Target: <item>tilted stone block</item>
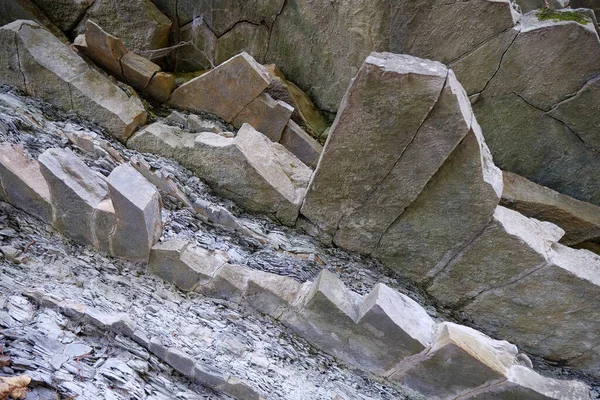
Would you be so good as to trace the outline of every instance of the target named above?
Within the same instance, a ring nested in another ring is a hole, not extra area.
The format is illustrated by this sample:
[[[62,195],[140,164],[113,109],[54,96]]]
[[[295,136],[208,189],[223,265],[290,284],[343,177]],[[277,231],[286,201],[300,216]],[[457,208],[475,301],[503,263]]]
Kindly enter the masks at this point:
[[[173,107],[197,111],[209,112],[217,115],[226,121],[231,123],[241,110],[258,97],[269,84],[268,74],[262,65],[258,64],[253,58],[246,53],[241,53],[220,65],[216,68],[182,85],[173,92],[168,104]]]
[[[72,151],[60,149],[48,149],[39,158],[40,168],[50,190],[51,200],[54,212],[54,227],[69,237],[79,242],[93,245],[108,252],[107,248],[101,248],[98,238],[107,238],[112,228],[112,224],[106,222],[99,224],[95,221],[102,220],[114,221],[114,217],[108,209],[99,207],[101,203],[108,199],[108,188],[105,179],[85,165]],[[97,227],[104,227],[107,231],[98,231]]]
[[[129,52],[120,39],[106,32],[97,24],[93,21],[87,20],[85,26],[85,31],[83,38],[77,41],[76,46],[92,59],[96,63],[112,75],[121,80],[125,80],[125,69],[121,64],[122,58]]]
[[[493,385],[487,388],[482,388],[471,395],[467,395],[464,399],[473,400],[504,400],[508,399],[523,400],[590,400],[590,394],[589,387],[581,382],[554,379],[543,377],[532,370],[526,367],[519,365],[515,365],[509,368],[505,383],[497,385]]]
[[[193,171],[219,193],[234,200],[249,211],[267,214],[276,218],[284,224],[292,225],[297,217],[311,173],[310,169],[278,143],[274,143],[247,124],[243,125],[235,138],[226,138],[217,134],[206,132],[198,134],[185,133],[178,128],[157,123],[149,126],[132,137],[128,142],[128,146],[139,151],[148,152],[174,158]],[[225,163],[228,168],[222,168]]]
[[[132,52],[126,52],[126,54],[122,55],[120,59],[120,67],[122,71],[124,79],[136,89],[145,89],[149,84],[154,75],[162,69],[156,64]]]
[[[504,189],[501,204],[519,212],[526,216],[554,223],[566,232],[560,242],[568,245],[575,245],[587,241],[600,241],[600,207],[577,200],[573,198],[537,184],[510,172],[503,172],[504,180]]]
[[[0,146],[0,197],[12,205],[32,215],[51,225],[53,219],[49,188],[41,172],[37,160],[27,158],[22,147],[3,142]]]
[[[169,241],[157,244],[153,247],[150,254],[149,265],[150,271],[157,275],[163,279],[174,284],[181,289],[188,291],[193,290],[199,285],[208,283],[213,277],[218,269],[225,264],[226,260],[216,254],[210,252],[197,246],[191,244],[186,240],[171,240]]]
[[[204,295],[210,297],[228,300],[234,302],[240,302],[246,292],[250,275],[250,270],[242,266],[225,263],[217,269],[212,279],[207,283],[201,284],[195,288],[195,291]]]
[[[283,132],[279,141],[283,146],[309,167],[316,168],[318,162],[324,147],[320,144],[307,133],[297,124],[293,121],[289,121]]]
[[[134,261],[148,261],[150,249],[158,240],[162,233],[161,206],[161,197],[156,187],[134,168],[128,164],[122,164],[113,170],[107,179],[109,194],[114,207],[116,220],[115,228],[110,237],[111,254]]]
[[[447,322],[439,325],[437,335],[431,349],[419,357],[408,361],[404,365],[400,365],[398,369],[390,378],[425,395],[429,399],[454,399],[483,385],[495,384],[501,382],[512,365],[516,364],[517,347],[507,342],[494,340],[473,329]]]
[[[301,289],[302,284],[290,277],[276,275],[259,271],[252,271],[248,280],[247,288],[244,297],[244,301],[248,303],[251,307],[262,313],[278,318],[286,311]]]
[[[2,50],[2,58],[8,61],[0,67],[0,81],[15,86],[32,96],[41,98],[65,109],[72,109],[81,116],[100,125],[116,138],[123,141],[131,135],[138,125],[145,123],[147,115],[140,101],[134,97],[130,97],[113,83],[96,71],[90,68],[87,63],[66,45],[33,21],[17,21],[0,28],[0,41],[3,45]]]
[[[234,119],[233,124],[236,128],[240,128],[244,123],[248,123],[253,126],[256,130],[262,133],[274,142],[279,142],[283,132],[294,110],[292,106],[282,101],[276,101],[266,93],[262,93],[242,110]]]

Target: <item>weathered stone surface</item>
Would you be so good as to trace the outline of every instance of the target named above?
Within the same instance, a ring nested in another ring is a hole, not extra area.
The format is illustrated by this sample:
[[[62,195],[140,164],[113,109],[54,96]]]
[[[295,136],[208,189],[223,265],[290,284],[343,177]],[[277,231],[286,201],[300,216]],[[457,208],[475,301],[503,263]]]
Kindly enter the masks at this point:
[[[529,274],[515,278],[505,284],[481,293],[458,310],[476,318],[476,323],[492,334],[517,342],[522,349],[550,360],[559,361],[565,365],[595,374],[600,371],[600,357],[597,346],[600,336],[597,327],[597,322],[600,317],[600,306],[597,294],[600,281],[600,257],[585,250],[575,250],[559,244],[554,244],[547,256],[548,261]]]
[[[191,244],[185,240],[171,240],[166,242],[156,244],[151,250],[149,262],[149,267],[152,272],[165,280],[174,284],[181,289],[187,291],[193,290],[198,286],[210,282],[217,270],[227,262],[221,257],[202,248]]]
[[[257,25],[245,21],[241,21],[234,26],[217,40],[216,53],[216,64],[219,64],[242,52],[245,52],[251,55],[261,64],[265,62],[265,58],[268,47],[269,37],[270,32],[268,26],[263,24]]]
[[[240,128],[245,123],[249,123],[253,128],[262,133],[274,142],[279,142],[283,132],[294,110],[292,106],[282,101],[275,101],[269,94],[262,93],[244,108],[240,112],[234,119],[233,124],[236,128]]]
[[[509,368],[507,376],[507,381],[503,383],[466,396],[465,399],[474,400],[476,399],[481,400],[519,399],[530,400],[567,400],[571,399],[586,400],[590,399],[589,388],[581,382],[573,381],[559,380],[543,377],[539,375],[530,369],[520,365],[515,365]]]
[[[454,257],[431,281],[428,292],[443,303],[453,307],[458,307],[482,293],[511,283],[515,280],[528,275],[546,265],[551,246],[561,238],[565,231],[552,224],[528,218],[515,211],[499,206],[496,210],[492,220],[475,240]]]
[[[181,27],[179,31],[180,40],[184,42],[188,42],[188,44],[177,49],[175,55],[175,71],[186,72],[190,72],[202,70],[207,70],[216,65],[216,54],[217,38],[207,25],[204,19],[198,18],[193,21]]]
[[[115,2],[110,0],[95,0],[93,5],[87,10],[85,16],[74,30],[78,33],[83,33],[87,20],[92,20],[109,33],[121,39],[127,48],[135,52],[158,49],[167,47],[170,29],[172,24],[170,20],[158,10],[150,0],[136,0]]]
[[[189,355],[178,349],[171,348],[167,350],[165,357],[165,361],[178,372],[187,377],[193,378],[193,376],[195,365],[195,360]]]
[[[227,122],[232,122],[238,113],[258,96],[269,84],[268,74],[265,69],[245,52],[225,62],[214,69],[182,85],[173,92],[169,101],[169,106],[196,111],[202,111],[216,114]]]
[[[570,21],[539,20],[537,12],[533,11],[522,17],[519,33],[504,54],[498,70],[474,104],[474,111],[485,133],[487,142],[499,167],[518,174],[540,184],[583,201],[600,204],[600,186],[595,176],[600,167],[600,157],[595,146],[594,132],[599,123],[600,114],[593,112],[594,105],[588,106],[590,111],[582,110],[581,101],[596,96],[597,82],[589,79],[600,73],[600,39],[590,18],[586,24]]]
[[[116,224],[110,240],[111,254],[134,261],[148,261],[151,247],[156,243],[162,234],[161,205],[160,195],[156,187],[145,178],[134,168],[128,164],[122,164],[113,170],[107,179],[109,194],[115,210]]]
[[[570,0],[569,4],[571,8],[585,8],[592,9],[597,17],[600,17],[600,2],[597,1],[599,0]]]
[[[69,41],[63,33],[38,7],[35,3],[29,0],[0,0],[0,9],[3,11],[0,14],[0,26],[5,25],[18,20],[33,20],[43,26],[64,43],[69,43]]]
[[[110,34],[103,29],[94,21],[88,20],[85,25],[84,37],[83,41],[80,40],[76,41],[76,46],[92,59],[95,63],[120,80],[124,80],[124,71],[120,61],[128,52],[128,50],[120,39]]]
[[[107,237],[111,230],[100,232],[96,231],[96,221],[100,218],[111,218],[99,210],[99,205],[108,198],[108,190],[106,181],[88,167],[73,153],[69,150],[57,149],[49,149],[39,156],[39,160],[41,172],[49,186],[54,218],[54,227],[69,237],[79,242],[98,246],[98,237]]]
[[[520,7],[522,13],[526,13],[530,11],[539,9],[548,6],[552,9],[561,9],[569,6],[570,0],[518,0],[517,3]]]
[[[265,314],[278,318],[286,311],[300,290],[302,285],[293,278],[271,274],[256,272],[253,271],[248,280],[248,284],[244,299],[251,307]]]
[[[275,64],[270,64],[265,66],[270,75],[270,85],[264,90],[275,99],[281,100],[294,107],[292,118],[296,123],[305,128],[313,136],[317,138],[324,138],[323,134],[329,125],[325,118],[313,103],[309,96],[297,86],[293,83],[287,80],[284,75]]]
[[[301,212],[324,232],[333,236],[343,218],[359,208],[393,168],[403,151],[409,144],[435,104],[446,80],[447,70],[443,65],[406,56],[394,55],[387,53],[373,53],[365,62],[346,94],[322,155],[321,161],[313,177]],[[370,160],[368,168],[356,160]],[[339,171],[344,171],[343,179],[339,179]],[[386,148],[391,151],[382,152]]]
[[[175,127],[158,124],[153,124],[138,133],[128,142],[128,146],[139,151],[150,152],[174,158],[192,170],[218,192],[236,201],[243,207],[251,211],[263,213],[273,216],[285,224],[294,224],[312,171],[279,144],[274,143],[247,124],[243,125],[236,138],[225,138],[220,135],[206,132],[198,134],[186,133]],[[221,167],[227,162],[228,168]]]
[[[22,147],[5,143],[0,143],[0,198],[18,208],[34,216],[47,223],[52,223],[53,218],[48,185],[41,173],[37,160],[29,159],[25,154]]]
[[[250,275],[250,270],[242,266],[223,263],[216,271],[212,279],[207,283],[201,284],[195,288],[195,291],[203,294],[209,297],[223,299],[235,302],[241,301],[247,288]]]
[[[132,52],[126,52],[119,60],[121,69],[126,82],[137,89],[146,89],[157,72],[161,71],[161,68],[156,64]]]
[[[94,2],[94,0],[33,0],[34,2],[44,13],[61,31],[66,32],[71,31],[83,17],[86,11]]]
[[[80,115],[102,126],[112,135],[120,140],[124,140],[131,135],[138,125],[144,123],[147,115],[139,100],[134,97],[129,97],[120,89],[99,73],[89,67],[76,53],[34,22],[28,21],[17,21],[0,28],[0,41],[6,44],[2,54],[9,62],[0,66],[2,82],[14,85],[32,96],[42,98],[60,107],[72,109]]]
[[[588,241],[600,241],[600,208],[594,205],[577,200],[545,187],[536,184],[513,173],[503,172],[504,182],[504,189],[501,204],[529,217],[554,223],[564,230],[565,234],[560,242],[572,246]]]
[[[509,368],[516,363],[517,347],[507,342],[494,340],[473,329],[451,323],[445,322],[438,327],[438,333],[432,348],[423,355],[400,366],[397,372],[390,378],[424,394],[429,399],[447,399],[456,398],[468,393],[474,389],[485,384],[491,384],[500,382],[508,372]]]
[[[414,301],[381,283],[375,286],[369,295],[365,297],[361,305],[357,322],[362,331],[360,336],[358,335],[352,338],[354,346],[364,354],[361,362],[371,370],[387,371],[396,366],[401,360],[419,353],[427,348],[432,344],[434,336],[434,322],[424,309]]]
[[[282,133],[279,143],[292,153],[299,159],[308,166],[315,169],[324,148],[297,124],[293,121],[289,121]]]
[[[147,94],[156,100],[164,104],[169,98],[176,86],[175,78],[174,75],[166,72],[157,72],[153,76],[148,85],[144,90]]]

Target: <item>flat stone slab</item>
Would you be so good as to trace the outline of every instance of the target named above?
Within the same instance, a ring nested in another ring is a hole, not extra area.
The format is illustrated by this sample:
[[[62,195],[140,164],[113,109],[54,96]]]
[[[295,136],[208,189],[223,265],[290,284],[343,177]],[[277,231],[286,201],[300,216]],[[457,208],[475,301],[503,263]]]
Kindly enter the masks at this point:
[[[35,22],[29,21],[17,21],[0,28],[1,56],[7,62],[0,67],[0,78],[3,83],[15,86],[31,96],[41,98],[65,109],[71,109],[83,117],[100,125],[118,140],[125,141],[139,125],[145,123],[147,114],[140,101],[134,96],[130,97],[114,84],[98,72],[89,67],[86,62],[67,46]]]
[[[236,128],[240,128],[244,123],[248,123],[253,126],[256,130],[262,133],[274,142],[279,142],[283,132],[294,110],[292,106],[282,101],[276,101],[271,96],[266,93],[262,93],[242,110],[234,119],[233,124]]]
[[[306,165],[314,169],[317,165],[324,147],[314,139],[297,124],[293,121],[289,121],[282,133],[279,143],[292,153]]]
[[[232,58],[206,73],[183,84],[173,92],[168,102],[168,106],[195,111],[201,111],[216,114],[230,124],[241,111],[245,107],[258,97],[269,84],[268,74],[264,67],[256,62],[251,56],[244,52]]]

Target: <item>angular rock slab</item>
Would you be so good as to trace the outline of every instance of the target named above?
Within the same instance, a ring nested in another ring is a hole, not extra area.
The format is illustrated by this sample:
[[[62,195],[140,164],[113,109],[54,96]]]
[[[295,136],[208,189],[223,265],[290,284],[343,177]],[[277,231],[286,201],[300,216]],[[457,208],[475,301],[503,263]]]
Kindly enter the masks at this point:
[[[124,69],[121,63],[122,58],[128,53],[128,50],[120,39],[108,33],[93,21],[88,20],[85,25],[85,30],[83,35],[83,39],[76,41],[76,47],[85,52],[93,61],[112,75],[121,80],[124,80]]]
[[[92,170],[70,150],[56,149],[47,149],[39,158],[41,172],[49,187],[54,217],[53,226],[67,236],[81,243],[90,244],[108,253],[107,239],[114,225],[114,212],[111,206],[105,203],[109,199],[107,183],[103,178]]]
[[[198,134],[185,133],[178,128],[157,123],[145,128],[129,140],[128,146],[139,151],[148,152],[174,158],[193,171],[216,191],[234,200],[249,211],[264,213],[273,216],[283,223],[290,225],[296,221],[310,175],[312,171],[279,144],[273,142],[247,124],[243,125],[236,138],[226,138],[217,134],[206,132]]]
[[[494,340],[473,329],[463,326],[446,322],[438,325],[438,332],[431,349],[418,357],[399,366],[398,370],[389,378],[425,395],[429,399],[454,399],[483,385],[488,385],[501,382],[511,366],[516,364],[517,347],[505,341]]]
[[[172,107],[196,111],[210,112],[219,116],[231,124],[240,111],[258,97],[269,84],[268,74],[264,67],[256,62],[248,53],[241,53],[206,73],[183,84],[173,92],[167,104]]]
[[[66,32],[71,31],[84,15],[86,10],[93,4],[93,0],[34,0],[35,3],[61,31]]]
[[[38,218],[46,223],[51,224],[53,219],[53,214],[49,188],[40,170],[39,163],[35,160],[27,158],[22,147],[6,143],[0,143],[0,198],[14,206]]]
[[[510,172],[503,172],[504,182],[504,189],[501,202],[503,206],[517,211],[526,216],[555,224],[564,230],[565,234],[560,241],[566,245],[573,246],[587,241],[600,242],[600,207],[574,199],[568,196],[537,184]]]
[[[298,124],[293,121],[289,121],[282,133],[279,143],[292,153],[299,159],[308,166],[315,169],[319,160],[324,147],[320,144],[301,128]]]
[[[505,52],[495,73],[473,106],[497,165],[503,169],[520,175],[537,183],[580,200],[600,205],[600,185],[596,179],[600,164],[597,146],[597,127],[600,123],[600,114],[594,112],[595,106],[591,99],[597,97],[598,83],[593,79],[600,71],[600,41],[592,20],[582,14],[584,24],[574,21],[539,20],[537,11],[532,11],[522,17],[519,33]],[[550,80],[556,84],[547,85]]]
[[[31,21],[16,21],[0,29],[1,56],[8,62],[0,66],[0,78],[3,82],[17,87],[33,97],[39,97],[65,109],[71,109],[83,117],[102,126],[113,136],[122,141],[129,137],[139,125],[145,123],[147,115],[140,101],[134,97],[129,97],[119,88],[98,72],[92,69],[78,55],[43,28]]]
[[[151,247],[158,241],[162,233],[161,206],[161,197],[156,187],[134,168],[128,164],[122,164],[113,170],[107,180],[109,194],[115,210],[115,227],[110,236],[110,246],[112,255],[134,261],[148,262]]]
[[[248,123],[253,126],[256,130],[262,133],[274,142],[279,142],[283,132],[294,110],[290,105],[282,101],[275,101],[269,94],[262,93],[242,110],[234,119],[233,124],[236,128],[241,127],[244,123]]]
[[[55,25],[46,15],[44,11],[39,8],[39,2],[34,2],[30,0],[0,0],[0,9],[3,11],[0,14],[0,26],[5,25],[18,20],[30,20],[35,21],[47,29],[64,43],[69,43],[69,41],[60,28]]]

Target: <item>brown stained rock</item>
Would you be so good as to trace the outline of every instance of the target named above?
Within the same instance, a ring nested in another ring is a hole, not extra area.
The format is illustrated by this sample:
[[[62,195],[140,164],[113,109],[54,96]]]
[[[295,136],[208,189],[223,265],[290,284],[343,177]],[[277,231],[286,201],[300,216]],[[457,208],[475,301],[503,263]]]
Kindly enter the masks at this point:
[[[104,31],[98,24],[91,20],[88,20],[85,25],[85,30],[84,39],[85,47],[81,46],[79,48],[87,54],[92,60],[112,75],[121,80],[125,79],[121,62],[122,57],[126,55],[129,51],[125,46],[120,39]]]
[[[0,196],[3,200],[49,224],[53,223],[52,208],[50,201],[50,191],[46,182],[40,170],[39,164],[36,160],[30,159],[25,155],[22,147],[3,142],[0,146]]]
[[[316,167],[324,147],[320,144],[307,133],[297,124],[293,121],[290,120],[283,131],[279,143],[282,145],[304,163],[308,166],[314,169]]]
[[[120,63],[125,81],[138,90],[143,90],[147,88],[151,80],[157,72],[161,71],[161,68],[156,64],[132,52],[128,52],[120,58]]]
[[[174,75],[166,72],[156,72],[148,84],[143,91],[151,97],[157,101],[163,103],[167,102],[169,98],[176,86],[175,79]]]
[[[282,101],[276,101],[266,93],[262,93],[242,110],[234,119],[233,124],[236,128],[240,128],[244,123],[248,123],[253,126],[256,130],[262,133],[274,142],[279,142],[283,132],[290,118],[293,111],[293,107]]]
[[[177,108],[214,113],[226,121],[231,123],[241,110],[258,97],[269,84],[268,74],[265,69],[246,53],[236,56],[204,74],[191,80],[177,88],[172,94],[167,105]]]

